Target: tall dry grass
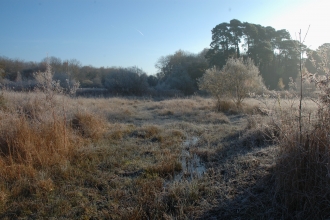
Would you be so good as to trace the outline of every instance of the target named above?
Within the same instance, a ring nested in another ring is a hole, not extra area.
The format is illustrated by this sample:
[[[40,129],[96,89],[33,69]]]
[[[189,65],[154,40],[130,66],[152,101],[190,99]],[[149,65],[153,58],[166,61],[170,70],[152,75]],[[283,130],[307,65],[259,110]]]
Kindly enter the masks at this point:
[[[57,118],[54,114],[54,118],[52,121],[40,123],[29,120],[25,115],[11,115],[5,119],[1,120],[0,129],[0,138],[1,154],[9,164],[17,163],[26,164],[33,166],[48,166],[59,162],[68,155],[74,146],[79,144],[79,139],[74,137],[71,130],[67,127],[65,118],[63,117]]]
[[[299,131],[299,124],[295,115],[291,115],[289,120],[288,116],[282,123],[280,127],[280,135],[278,140],[280,148],[279,156],[277,160],[277,164],[275,172],[276,180],[276,197],[277,201],[286,218],[310,219],[319,218],[324,218],[330,214],[330,171],[329,167],[330,157],[330,150],[329,152],[330,141],[329,137],[330,133],[330,121],[329,112],[319,109],[317,115],[311,115],[307,116],[302,120],[303,126],[302,132]]]
[[[4,90],[1,96],[2,104],[0,111],[0,162],[1,166],[0,171],[0,214],[4,211],[8,202],[12,202],[21,198],[51,193],[57,186],[56,179],[60,179],[65,176],[69,177],[71,171],[67,168],[77,155],[78,150],[92,141],[95,141],[103,135],[105,123],[100,117],[92,114],[79,111],[69,107],[68,98],[62,95],[54,95],[51,100],[41,92],[21,93],[17,93]]]
[[[319,51],[322,62],[319,64],[314,63],[319,70],[323,70],[325,74],[319,76],[302,72],[301,79],[308,80],[316,85],[320,91],[319,99],[313,99],[317,106],[312,110],[305,111],[304,105],[297,110],[292,108],[290,114],[282,114],[279,118],[278,123],[281,133],[279,138],[280,154],[277,161],[276,172],[276,201],[283,212],[284,218],[307,219],[328,219],[330,215],[330,153],[329,149],[330,145],[330,118],[329,97],[330,93],[329,86],[329,79],[328,56],[326,51]],[[301,99],[304,94],[300,93]]]

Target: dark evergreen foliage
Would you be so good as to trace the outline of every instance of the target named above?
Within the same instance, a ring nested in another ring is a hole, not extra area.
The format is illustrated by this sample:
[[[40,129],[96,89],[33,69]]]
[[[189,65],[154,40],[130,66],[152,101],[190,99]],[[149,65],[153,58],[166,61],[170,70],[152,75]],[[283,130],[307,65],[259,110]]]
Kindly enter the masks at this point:
[[[212,29],[212,41],[210,45],[210,49],[206,55],[210,66],[214,66],[221,68],[225,64],[227,59],[231,57],[236,58],[243,56],[252,58],[258,67],[267,87],[271,89],[277,89],[278,83],[281,77],[286,86],[288,86],[289,78],[295,79],[298,74],[298,67],[297,65],[299,61],[298,42],[291,39],[289,32],[283,29],[281,30],[276,30],[272,27],[268,26],[266,27],[256,24],[245,22],[241,23],[238,19],[234,19],[227,23],[225,22],[218,25]]]

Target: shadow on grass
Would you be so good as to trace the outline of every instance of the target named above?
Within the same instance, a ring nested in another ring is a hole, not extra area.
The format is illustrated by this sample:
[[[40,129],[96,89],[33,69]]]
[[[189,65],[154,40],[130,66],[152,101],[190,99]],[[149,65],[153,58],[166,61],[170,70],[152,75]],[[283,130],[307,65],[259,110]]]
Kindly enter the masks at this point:
[[[281,216],[283,209],[275,198],[275,178],[274,174],[276,154],[276,148],[272,140],[268,140],[259,132],[252,132],[249,130],[242,128],[229,134],[222,139],[222,147],[213,155],[214,161],[210,161],[209,166],[215,168],[216,172],[217,183],[217,205],[210,210],[204,212],[198,219],[282,219],[286,217]]]
[[[224,195],[223,197],[218,199],[219,205],[208,211],[203,214],[199,219],[281,219],[280,213],[276,204],[274,204],[274,186],[275,182],[272,174],[268,174],[268,175],[260,177],[259,180],[243,187],[237,189],[236,195],[232,198],[226,199]]]

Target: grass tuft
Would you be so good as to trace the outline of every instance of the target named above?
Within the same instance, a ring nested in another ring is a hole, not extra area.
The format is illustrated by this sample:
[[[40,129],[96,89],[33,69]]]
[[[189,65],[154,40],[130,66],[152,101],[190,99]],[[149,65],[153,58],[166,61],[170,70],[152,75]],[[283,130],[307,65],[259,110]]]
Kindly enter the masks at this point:
[[[8,122],[3,120],[0,126],[0,153],[6,160],[8,164],[17,163],[25,164],[38,167],[55,164],[65,159],[70,152],[75,146],[77,139],[69,133],[69,130],[66,126],[65,118],[54,118],[53,122],[43,123],[44,124],[30,122],[25,116],[19,115],[8,118]],[[10,127],[6,127],[10,125]]]
[[[94,140],[100,139],[104,134],[106,125],[103,119],[90,113],[85,113],[79,112],[74,115],[72,120],[71,121],[71,127],[76,130],[78,131],[81,136],[86,138],[90,138]]]
[[[173,176],[176,172],[180,172],[182,169],[182,165],[177,156],[173,153],[168,150],[164,150],[160,156],[161,161],[154,165],[150,166],[146,169],[146,173],[152,175],[156,174],[161,177],[166,177]]]

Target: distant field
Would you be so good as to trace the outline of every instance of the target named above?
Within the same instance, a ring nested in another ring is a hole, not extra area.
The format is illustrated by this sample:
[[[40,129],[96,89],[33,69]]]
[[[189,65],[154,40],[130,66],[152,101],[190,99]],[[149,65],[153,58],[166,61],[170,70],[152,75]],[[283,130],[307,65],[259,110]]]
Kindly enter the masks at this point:
[[[272,117],[263,113],[287,111],[287,107],[297,106],[298,101],[269,99],[249,99],[245,101],[244,111],[215,112],[214,101],[208,98],[194,97],[183,99],[169,99],[161,101],[155,101],[149,98],[73,98],[57,95],[48,98],[42,93],[20,93],[6,91],[0,101],[0,219],[42,219],[46,218],[73,219],[149,219],[240,218],[244,219],[275,218],[280,217],[279,207],[273,204],[274,182],[273,174],[278,148],[272,138],[269,126]],[[310,101],[306,101],[305,105],[312,109],[316,106]]]

